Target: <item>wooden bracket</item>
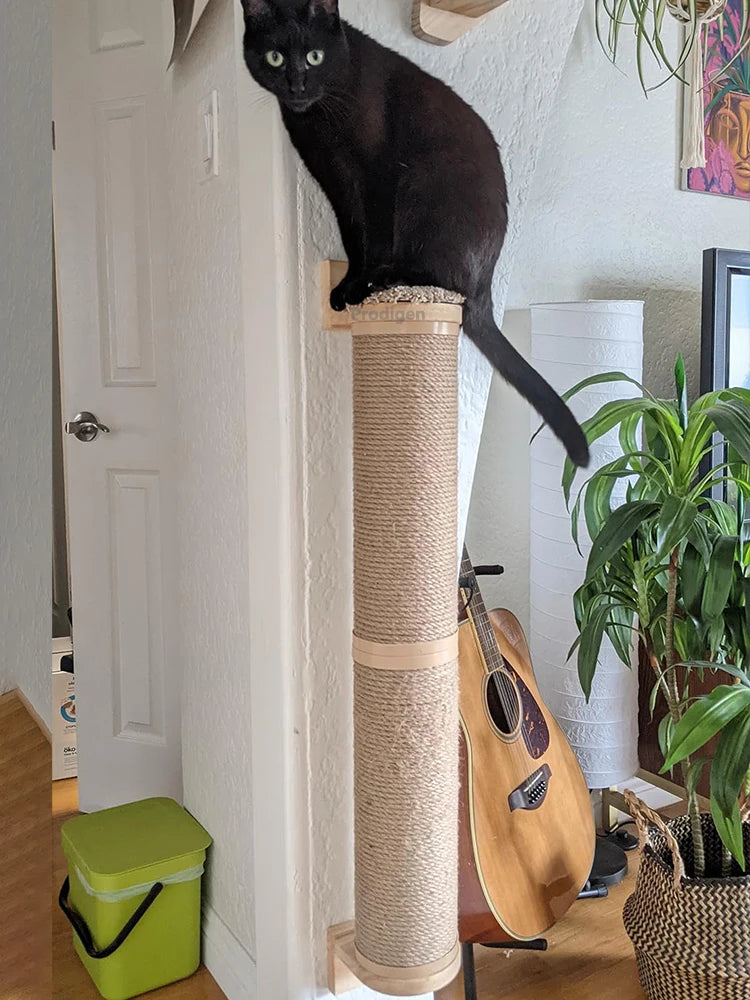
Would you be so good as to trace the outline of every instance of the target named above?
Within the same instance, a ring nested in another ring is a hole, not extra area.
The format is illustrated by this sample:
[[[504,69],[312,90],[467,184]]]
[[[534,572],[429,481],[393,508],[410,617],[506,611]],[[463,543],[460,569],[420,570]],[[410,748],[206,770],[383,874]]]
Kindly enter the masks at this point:
[[[354,943],[355,936],[354,921],[331,926],[327,933],[327,977],[329,991],[335,996],[340,996],[348,992],[361,988],[362,983],[353,970],[356,966]]]
[[[413,0],[413,11],[412,20],[414,33],[422,39],[436,45],[447,45],[455,41],[483,21],[486,15],[508,0]]]
[[[330,305],[330,296],[332,289],[336,287],[346,275],[348,268],[347,261],[327,260],[322,262],[321,267],[322,324],[322,330],[327,331],[335,331],[340,332],[351,330],[351,317],[349,311],[339,312],[332,309]]]

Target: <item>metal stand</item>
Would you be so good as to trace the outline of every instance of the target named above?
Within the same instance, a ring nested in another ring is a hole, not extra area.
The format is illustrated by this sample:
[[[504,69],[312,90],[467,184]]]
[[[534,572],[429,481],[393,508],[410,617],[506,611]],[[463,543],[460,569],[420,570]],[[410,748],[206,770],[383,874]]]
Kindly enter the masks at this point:
[[[475,971],[474,950],[474,943],[462,943],[462,958],[465,1000],[478,1000]],[[547,939],[538,939],[531,941],[520,941],[497,943],[482,943],[484,947],[493,948],[503,950],[546,951],[548,947]]]

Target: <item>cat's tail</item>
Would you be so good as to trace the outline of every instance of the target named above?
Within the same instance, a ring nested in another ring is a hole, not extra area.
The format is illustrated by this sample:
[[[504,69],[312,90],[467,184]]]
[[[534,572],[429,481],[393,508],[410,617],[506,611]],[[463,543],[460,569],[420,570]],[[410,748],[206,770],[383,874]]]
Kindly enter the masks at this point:
[[[587,467],[590,459],[588,443],[580,426],[568,407],[547,382],[535,371],[506,338],[495,323],[491,291],[489,289],[464,305],[464,331],[479,348],[493,366],[534,408],[564,445],[572,461],[579,467]]]

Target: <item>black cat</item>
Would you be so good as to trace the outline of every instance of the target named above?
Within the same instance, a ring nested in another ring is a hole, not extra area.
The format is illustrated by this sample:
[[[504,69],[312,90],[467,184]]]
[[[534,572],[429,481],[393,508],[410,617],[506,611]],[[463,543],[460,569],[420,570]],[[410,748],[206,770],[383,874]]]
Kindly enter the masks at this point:
[[[498,371],[530,402],[563,442],[575,464],[586,466],[590,457],[585,437],[566,404],[500,333],[493,316],[492,278],[507,230],[507,189],[497,145],[485,122],[445,84],[340,19],[337,0],[242,0],[246,23],[244,57],[253,79],[277,97],[290,139],[334,208],[349,261],[349,272],[330,298],[334,310],[360,304],[372,292],[396,285],[432,285],[465,294],[464,330]]]

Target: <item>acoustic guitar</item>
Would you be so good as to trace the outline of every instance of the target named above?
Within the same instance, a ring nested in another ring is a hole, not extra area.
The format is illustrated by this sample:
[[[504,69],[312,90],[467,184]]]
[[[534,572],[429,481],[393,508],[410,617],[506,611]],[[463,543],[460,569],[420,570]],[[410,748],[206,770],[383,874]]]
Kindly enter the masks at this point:
[[[524,632],[510,611],[486,611],[470,559],[464,551],[459,598],[459,667],[460,671],[461,757],[459,935],[463,942],[531,941],[539,937],[564,915],[589,879],[595,850],[595,828],[589,793],[582,773],[568,742],[540,696]]]

